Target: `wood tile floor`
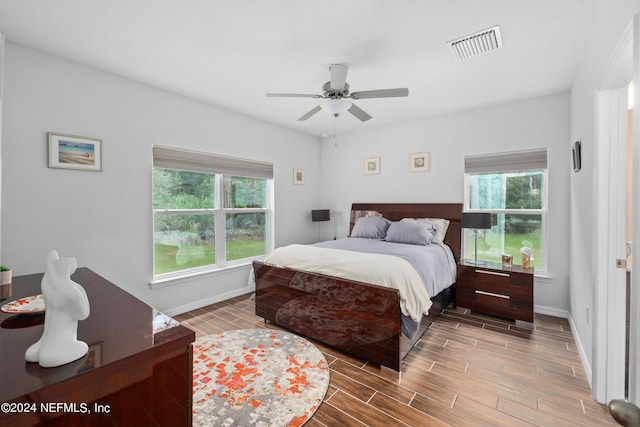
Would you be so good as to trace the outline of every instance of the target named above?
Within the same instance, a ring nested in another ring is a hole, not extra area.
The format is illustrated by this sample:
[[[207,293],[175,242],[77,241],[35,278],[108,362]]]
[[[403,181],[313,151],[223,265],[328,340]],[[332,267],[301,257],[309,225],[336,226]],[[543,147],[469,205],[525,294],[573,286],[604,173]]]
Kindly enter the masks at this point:
[[[315,342],[325,356],[331,368],[330,385],[322,404],[306,426],[442,426],[617,426],[606,407],[593,401],[568,320],[536,314],[533,327],[518,327],[512,322],[449,307],[423,336],[403,361],[401,379],[366,362]],[[254,305],[248,294],[176,316],[177,320],[196,331],[196,336],[203,336],[225,330],[267,327],[280,329],[254,315]]]

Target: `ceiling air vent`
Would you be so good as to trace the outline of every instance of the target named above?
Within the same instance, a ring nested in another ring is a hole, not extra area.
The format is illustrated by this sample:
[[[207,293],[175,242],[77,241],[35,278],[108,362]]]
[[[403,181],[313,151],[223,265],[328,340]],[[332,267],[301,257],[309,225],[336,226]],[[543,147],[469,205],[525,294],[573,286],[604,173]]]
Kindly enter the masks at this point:
[[[454,57],[460,61],[484,54],[502,47],[502,42],[499,25],[461,38],[447,42]]]

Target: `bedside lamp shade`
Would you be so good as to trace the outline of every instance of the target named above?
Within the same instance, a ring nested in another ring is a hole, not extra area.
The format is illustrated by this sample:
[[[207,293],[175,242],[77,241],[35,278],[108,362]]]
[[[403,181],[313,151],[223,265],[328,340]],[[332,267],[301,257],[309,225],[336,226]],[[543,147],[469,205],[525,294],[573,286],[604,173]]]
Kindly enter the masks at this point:
[[[482,229],[491,229],[491,214],[482,212],[468,212],[466,213],[462,213],[461,222],[461,228]]]
[[[462,213],[461,220],[461,228],[474,229],[475,241],[475,259],[474,264],[479,265],[485,263],[477,261],[477,239],[478,229],[491,229],[491,214],[483,212],[468,212]]]
[[[312,218],[312,222],[321,222],[320,227],[321,228],[320,233],[320,238],[321,242],[323,239],[323,222],[330,221],[330,210],[328,209],[324,209],[320,210],[312,210],[311,213]]]
[[[330,210],[328,209],[325,209],[321,210],[312,210],[311,212],[312,218],[312,222],[320,222],[329,221],[330,219]]]

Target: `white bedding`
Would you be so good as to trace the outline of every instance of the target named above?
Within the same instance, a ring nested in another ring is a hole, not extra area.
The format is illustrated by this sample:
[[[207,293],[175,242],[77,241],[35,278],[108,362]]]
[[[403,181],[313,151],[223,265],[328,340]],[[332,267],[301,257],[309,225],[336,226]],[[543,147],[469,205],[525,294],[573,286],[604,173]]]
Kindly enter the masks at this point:
[[[324,248],[313,246],[294,244],[276,249],[265,258],[265,263],[318,273],[398,289],[400,294],[400,302],[402,313],[419,323],[424,313],[427,313],[432,303],[419,274],[408,261],[398,257],[390,255],[363,253],[346,250]]]

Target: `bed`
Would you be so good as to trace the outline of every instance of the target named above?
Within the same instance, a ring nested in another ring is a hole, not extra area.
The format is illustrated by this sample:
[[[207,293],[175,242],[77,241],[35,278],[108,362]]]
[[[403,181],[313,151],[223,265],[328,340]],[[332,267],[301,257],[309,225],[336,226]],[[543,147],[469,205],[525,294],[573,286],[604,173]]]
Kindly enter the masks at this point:
[[[406,268],[403,264],[417,261],[405,259],[403,254],[382,255],[375,253],[379,245],[392,245],[399,250],[408,245],[372,240],[363,250],[358,239],[351,237],[304,247],[293,245],[281,249],[289,253],[280,257],[298,256],[300,262],[291,264],[278,257],[252,263],[256,289],[255,300],[255,314],[268,321],[378,365],[400,372],[400,362],[430,325],[450,302],[455,301],[455,264],[460,258],[462,204],[389,204],[357,203],[352,205],[350,220],[350,237],[355,231],[362,232],[362,224],[377,221],[370,218],[384,218],[399,228],[398,222],[417,222],[411,219],[436,218],[448,221],[447,233],[436,238],[437,230],[433,229],[434,241],[424,247],[440,252],[446,247],[449,254],[444,257],[448,269],[453,265],[452,277],[437,285],[433,295],[427,295],[427,301],[421,301],[423,297],[420,290],[407,291],[403,286],[383,281],[414,281],[416,273],[426,283],[423,272],[414,267],[413,274],[407,269],[397,273],[393,270]],[[342,263],[356,265],[360,262],[390,273],[390,278],[366,280],[355,280],[334,269],[332,260],[337,260],[346,254],[348,261]],[[272,255],[281,252],[280,247]],[[401,273],[407,276],[395,276]]]

